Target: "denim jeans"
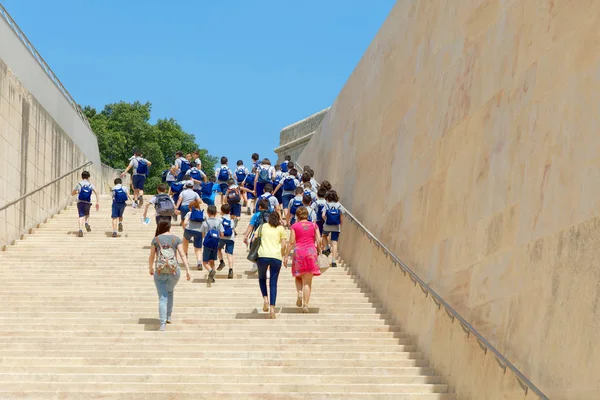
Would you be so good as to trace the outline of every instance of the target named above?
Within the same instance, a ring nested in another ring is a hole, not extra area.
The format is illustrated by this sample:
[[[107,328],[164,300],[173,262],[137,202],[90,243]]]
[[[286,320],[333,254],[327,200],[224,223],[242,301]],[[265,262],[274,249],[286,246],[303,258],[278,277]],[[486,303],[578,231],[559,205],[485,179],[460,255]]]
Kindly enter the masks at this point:
[[[165,324],[168,318],[170,318],[172,313],[174,297],[174,289],[180,279],[181,271],[178,267],[176,275],[166,274],[154,274],[154,280],[159,299],[159,318],[161,324]]]
[[[269,284],[270,288],[270,305],[275,306],[276,304],[277,290],[277,286],[278,278],[282,263],[282,261],[277,259],[271,258],[258,258],[257,262],[258,272],[258,277],[260,289],[263,296],[268,296],[266,283],[267,277],[267,268],[270,267],[270,280]]]

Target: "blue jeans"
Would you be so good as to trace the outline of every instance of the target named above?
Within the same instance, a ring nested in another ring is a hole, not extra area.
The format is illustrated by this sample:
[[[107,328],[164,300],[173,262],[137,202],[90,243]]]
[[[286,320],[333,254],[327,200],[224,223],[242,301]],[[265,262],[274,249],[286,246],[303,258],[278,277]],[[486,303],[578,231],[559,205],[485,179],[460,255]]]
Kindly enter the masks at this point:
[[[270,267],[270,280],[269,284],[270,294],[270,305],[275,306],[276,302],[277,292],[277,286],[278,278],[282,263],[282,261],[277,259],[271,258],[258,258],[257,262],[258,272],[258,277],[260,289],[263,297],[268,296],[266,281],[267,268]]]
[[[154,274],[154,280],[159,299],[159,318],[161,324],[165,324],[168,318],[170,318],[172,313],[174,297],[174,289],[180,279],[181,271],[179,268],[175,275],[167,274]]]

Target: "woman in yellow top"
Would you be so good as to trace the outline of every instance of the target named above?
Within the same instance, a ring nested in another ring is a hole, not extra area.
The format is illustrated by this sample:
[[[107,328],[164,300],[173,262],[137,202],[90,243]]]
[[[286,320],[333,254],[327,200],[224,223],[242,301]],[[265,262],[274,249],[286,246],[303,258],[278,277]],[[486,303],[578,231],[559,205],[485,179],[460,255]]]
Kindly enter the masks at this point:
[[[275,310],[277,291],[277,285],[279,274],[282,264],[282,260],[286,247],[286,237],[284,229],[281,225],[281,218],[279,214],[274,212],[269,216],[268,223],[263,224],[259,234],[261,241],[257,259],[259,285],[264,301],[263,311],[270,311],[270,319],[276,319]],[[270,269],[270,302],[268,294],[266,282],[267,278],[267,269]]]

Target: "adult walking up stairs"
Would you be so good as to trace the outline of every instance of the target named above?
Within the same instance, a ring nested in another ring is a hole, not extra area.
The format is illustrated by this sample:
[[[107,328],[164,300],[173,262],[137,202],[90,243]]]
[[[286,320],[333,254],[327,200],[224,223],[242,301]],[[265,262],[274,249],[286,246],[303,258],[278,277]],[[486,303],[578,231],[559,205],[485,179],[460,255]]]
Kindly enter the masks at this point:
[[[262,302],[256,276],[251,273],[241,235],[236,239],[234,280],[226,280],[227,268],[218,274],[215,284],[206,284],[206,273],[194,270],[195,260],[191,249],[192,282],[181,279],[175,291],[173,322],[164,333],[158,331],[156,289],[146,269],[154,225],[145,226],[140,222],[141,210],[126,209],[124,231],[118,238],[112,238],[109,215],[110,199],[102,198],[100,212],[92,212],[92,231],[83,238],[77,238],[76,208],[71,207],[52,218],[35,232],[0,254],[3,306],[0,312],[0,398],[63,399],[77,398],[170,399],[455,399],[400,329],[387,320],[375,298],[360,287],[351,273],[345,268],[330,269],[315,279],[310,314],[303,314],[295,306],[296,295],[290,271],[285,269],[280,277],[277,320],[270,320],[261,310]],[[237,231],[241,233],[248,224],[249,216],[244,216]],[[180,236],[180,227],[172,230]]]

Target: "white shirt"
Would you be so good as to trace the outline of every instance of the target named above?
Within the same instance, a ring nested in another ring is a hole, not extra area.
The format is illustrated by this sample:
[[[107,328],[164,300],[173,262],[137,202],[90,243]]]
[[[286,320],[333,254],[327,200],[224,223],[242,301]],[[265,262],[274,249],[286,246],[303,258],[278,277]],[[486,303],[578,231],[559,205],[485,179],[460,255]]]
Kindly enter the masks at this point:
[[[201,158],[197,158],[194,160],[194,164],[195,163],[197,168],[200,169],[201,169],[202,163],[200,159]]]

